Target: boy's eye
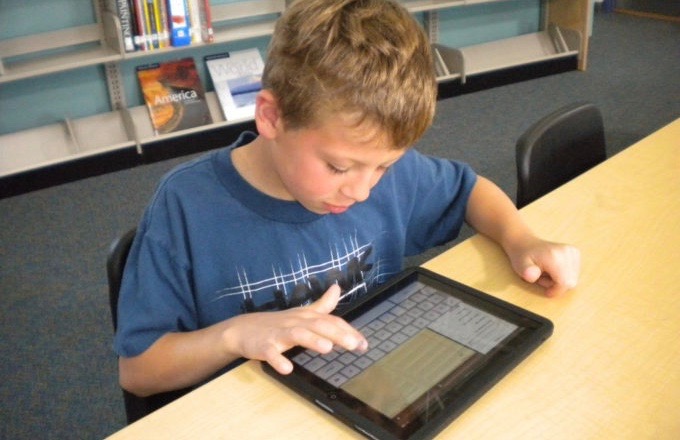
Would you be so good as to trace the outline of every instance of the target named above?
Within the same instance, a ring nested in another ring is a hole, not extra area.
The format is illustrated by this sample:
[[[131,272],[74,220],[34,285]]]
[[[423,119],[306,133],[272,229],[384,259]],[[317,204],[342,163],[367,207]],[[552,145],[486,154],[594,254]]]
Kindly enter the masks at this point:
[[[339,168],[329,163],[327,165],[330,171],[335,174],[342,174],[348,172],[346,171],[348,170]]]

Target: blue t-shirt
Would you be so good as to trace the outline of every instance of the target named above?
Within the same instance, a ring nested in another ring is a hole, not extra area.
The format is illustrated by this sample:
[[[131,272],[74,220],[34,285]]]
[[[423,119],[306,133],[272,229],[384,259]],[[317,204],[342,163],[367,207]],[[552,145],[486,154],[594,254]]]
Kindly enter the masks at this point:
[[[416,254],[456,238],[463,223],[468,198],[477,177],[468,166],[457,162],[425,156],[412,149],[392,166],[372,190],[369,198],[339,215],[320,215],[309,211],[297,202],[275,199],[260,192],[245,181],[236,170],[231,160],[231,150],[254,140],[254,133],[244,133],[234,145],[210,153],[176,168],[163,178],[142,219],[126,265],[119,300],[118,328],[114,345],[118,354],[125,357],[140,355],[165,333],[190,331],[206,327],[244,312],[282,309],[310,302],[317,298],[333,283],[339,283],[343,289],[342,303],[350,302],[402,270],[403,257]]]

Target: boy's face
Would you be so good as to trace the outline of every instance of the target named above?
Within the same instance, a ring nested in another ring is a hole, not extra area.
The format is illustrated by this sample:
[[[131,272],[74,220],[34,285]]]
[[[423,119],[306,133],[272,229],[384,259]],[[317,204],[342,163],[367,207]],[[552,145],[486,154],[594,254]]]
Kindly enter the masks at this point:
[[[273,165],[284,190],[291,199],[297,201],[309,210],[318,214],[340,214],[356,203],[367,199],[372,189],[388,169],[393,164],[404,154],[405,150],[394,150],[384,143],[388,136],[376,135],[376,131],[364,125],[356,127],[343,122],[343,118],[339,117],[316,127],[279,132],[272,147]]]

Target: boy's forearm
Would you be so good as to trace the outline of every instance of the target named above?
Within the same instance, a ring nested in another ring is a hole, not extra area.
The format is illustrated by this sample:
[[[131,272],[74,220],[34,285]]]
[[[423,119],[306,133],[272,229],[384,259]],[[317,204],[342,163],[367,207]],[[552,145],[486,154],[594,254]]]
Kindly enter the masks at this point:
[[[204,381],[233,361],[238,359],[238,355],[227,353],[221,340],[221,336],[223,332],[222,323],[214,326],[192,332],[174,333],[169,333],[161,337],[148,349],[143,353],[135,357],[119,359],[119,377],[121,386],[134,394],[141,396],[146,396],[172,390],[188,387]]]
[[[498,243],[508,255],[516,247],[535,237],[529,227],[525,224],[515,206],[506,194],[498,187],[486,178],[479,176],[470,196],[466,213],[466,220],[470,226],[480,233],[487,236]]]

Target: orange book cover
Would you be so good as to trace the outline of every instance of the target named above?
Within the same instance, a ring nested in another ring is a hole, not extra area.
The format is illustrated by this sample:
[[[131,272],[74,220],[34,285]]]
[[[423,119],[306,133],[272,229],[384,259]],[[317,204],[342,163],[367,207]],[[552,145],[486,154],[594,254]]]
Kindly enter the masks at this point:
[[[205,92],[192,57],[176,60],[151,64],[137,67],[137,74],[140,85],[151,119],[155,134],[163,134],[212,123],[212,118],[205,97]]]

